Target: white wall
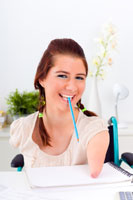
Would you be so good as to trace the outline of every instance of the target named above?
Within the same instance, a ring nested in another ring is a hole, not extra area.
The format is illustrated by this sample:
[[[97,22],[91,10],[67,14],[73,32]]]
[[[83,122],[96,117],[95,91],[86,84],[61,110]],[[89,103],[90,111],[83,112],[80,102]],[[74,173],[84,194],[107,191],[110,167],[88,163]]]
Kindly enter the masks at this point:
[[[122,101],[119,106],[119,110],[120,120],[127,121],[133,121],[132,115],[133,111],[132,101],[133,103],[133,89],[132,87],[133,79],[132,75],[133,71],[133,57],[132,53],[133,43],[133,11],[132,13],[133,4],[132,0],[107,0],[52,0],[0,0],[0,59],[0,110],[6,110],[7,108],[5,97],[7,97],[9,93],[17,88],[21,91],[26,90],[28,91],[33,90],[33,85],[34,75],[41,56],[51,39],[67,37],[72,38],[79,42],[84,49],[87,59],[90,60],[94,54],[94,44],[93,39],[97,37],[103,24],[109,21],[110,17],[116,26],[119,33],[118,36],[118,52],[115,54],[114,63],[108,74],[107,78],[99,84],[99,89],[102,106],[103,117],[108,118],[112,115],[114,115],[114,98],[112,92],[112,88],[115,82],[118,82],[125,85],[129,88],[130,94],[128,98]],[[83,100],[84,104],[87,105],[90,87],[90,81],[88,81]]]

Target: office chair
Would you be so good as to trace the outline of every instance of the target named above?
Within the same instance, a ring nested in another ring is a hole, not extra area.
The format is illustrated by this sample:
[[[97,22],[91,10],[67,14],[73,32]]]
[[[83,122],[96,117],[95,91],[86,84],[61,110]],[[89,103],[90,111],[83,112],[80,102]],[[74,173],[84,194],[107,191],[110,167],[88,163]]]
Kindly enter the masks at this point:
[[[110,142],[106,155],[105,159],[105,163],[108,162],[113,162],[118,166],[120,166],[123,160],[123,162],[124,162],[132,168],[133,168],[133,153],[127,152],[126,152],[122,154],[120,160],[119,157],[119,151],[118,134],[118,130],[117,121],[115,117],[111,117],[108,122],[109,126],[108,126],[110,138]]]
[[[120,160],[119,157],[119,151],[118,136],[118,132],[117,121],[115,117],[111,117],[109,121],[108,122],[109,126],[108,126],[110,138],[110,143],[106,154],[105,163],[108,162],[113,162],[118,166],[120,166],[123,160],[126,164],[128,164],[132,169],[133,167],[133,153],[127,152],[126,152],[122,154]],[[24,166],[24,158],[22,154],[19,154],[15,156],[11,162],[11,167],[13,167],[17,168],[17,171],[21,171]]]
[[[11,162],[11,167],[16,168],[17,168],[17,171],[22,171],[22,169],[24,166],[24,158],[22,154],[17,154],[13,159]]]

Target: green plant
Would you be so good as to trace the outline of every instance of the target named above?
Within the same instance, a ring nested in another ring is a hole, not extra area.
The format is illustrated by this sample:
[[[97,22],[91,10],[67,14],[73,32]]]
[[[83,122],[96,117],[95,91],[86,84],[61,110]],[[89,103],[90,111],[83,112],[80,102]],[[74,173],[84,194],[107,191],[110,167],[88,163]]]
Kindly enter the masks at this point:
[[[27,92],[25,91],[21,93],[16,88],[15,92],[11,92],[6,100],[8,107],[8,108],[7,112],[13,116],[13,115],[17,115],[21,116],[26,114],[30,114],[36,111],[37,111],[38,106],[39,102],[39,93],[37,91]]]

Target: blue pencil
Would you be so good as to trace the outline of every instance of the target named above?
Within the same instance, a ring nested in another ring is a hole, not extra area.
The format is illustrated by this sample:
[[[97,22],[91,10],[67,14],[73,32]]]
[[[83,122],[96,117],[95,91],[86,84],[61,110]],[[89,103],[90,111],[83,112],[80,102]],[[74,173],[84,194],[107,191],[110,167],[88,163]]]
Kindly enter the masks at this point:
[[[71,100],[69,96],[68,99],[68,100],[71,113],[73,122],[76,135],[77,139],[78,143],[79,142],[79,138],[77,129],[75,120],[73,111],[71,103]]]

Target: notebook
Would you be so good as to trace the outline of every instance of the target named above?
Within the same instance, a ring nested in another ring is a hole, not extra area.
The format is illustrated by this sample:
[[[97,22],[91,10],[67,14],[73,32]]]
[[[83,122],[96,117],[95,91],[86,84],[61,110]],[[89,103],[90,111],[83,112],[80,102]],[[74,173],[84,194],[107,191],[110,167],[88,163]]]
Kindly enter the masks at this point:
[[[122,182],[129,183],[133,182],[133,174],[130,173],[120,167],[117,166],[113,163],[109,162],[103,165],[103,168],[100,174],[97,178],[93,178],[90,176],[88,164],[84,165],[67,166],[49,167],[31,168],[27,168],[25,172],[29,183],[32,187],[51,187],[72,186],[77,186],[95,184],[103,184],[118,183]]]

